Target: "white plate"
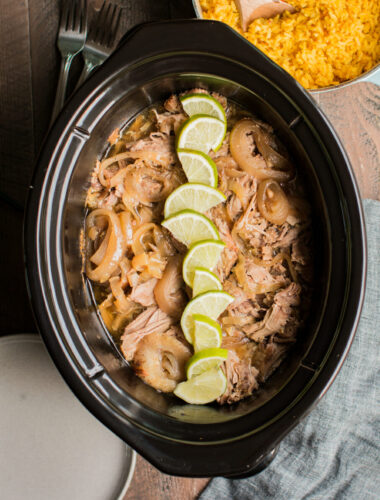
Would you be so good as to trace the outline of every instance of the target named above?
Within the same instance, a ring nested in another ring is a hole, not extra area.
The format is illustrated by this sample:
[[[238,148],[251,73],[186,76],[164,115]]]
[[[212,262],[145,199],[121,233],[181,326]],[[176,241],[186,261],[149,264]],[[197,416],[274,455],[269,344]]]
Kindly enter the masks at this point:
[[[0,338],[0,500],[96,500],[121,499],[125,494],[132,478],[136,457],[135,452],[99,422],[78,400],[70,390],[55,367],[38,335],[14,335]]]

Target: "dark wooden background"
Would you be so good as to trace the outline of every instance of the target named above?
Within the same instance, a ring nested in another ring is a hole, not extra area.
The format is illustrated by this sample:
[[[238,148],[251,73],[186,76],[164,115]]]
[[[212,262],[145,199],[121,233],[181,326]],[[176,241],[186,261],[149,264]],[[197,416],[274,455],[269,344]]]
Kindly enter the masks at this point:
[[[23,210],[34,163],[48,126],[54,98],[60,59],[55,44],[59,18],[59,0],[0,0],[0,238],[1,293],[0,298],[0,335],[34,332],[36,328],[29,305],[24,276],[22,245]],[[362,83],[327,94],[313,95],[332,122],[341,138],[351,159],[359,184],[362,196],[380,200],[380,89],[370,84]],[[181,479],[162,474],[139,456],[133,482],[125,498],[129,500],[193,500],[207,483],[208,479]],[[139,22],[176,17],[192,17],[191,0],[119,0],[124,9],[120,34]],[[80,58],[77,59],[74,76],[80,71]],[[96,5],[100,0],[93,0]]]

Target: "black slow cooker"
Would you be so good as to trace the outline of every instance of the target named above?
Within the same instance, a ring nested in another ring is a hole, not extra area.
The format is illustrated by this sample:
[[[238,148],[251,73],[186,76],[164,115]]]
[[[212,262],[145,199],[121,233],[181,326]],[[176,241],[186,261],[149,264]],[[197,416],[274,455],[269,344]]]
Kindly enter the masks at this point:
[[[309,95],[285,72],[249,43],[226,26],[218,22],[185,20],[142,25],[132,30],[112,56],[70,100],[49,133],[38,161],[30,193],[25,226],[25,248],[27,273],[32,303],[42,336],[57,367],[76,395],[96,417],[163,472],[183,476],[218,476],[241,477],[258,471],[271,460],[280,441],[316,404],[329,387],[340,368],[351,344],[358,321],[364,293],[366,261],[365,232],[359,194],[349,161],[331,126]],[[165,98],[171,94],[196,87],[215,90],[270,122],[289,149],[308,188],[308,196],[312,205],[316,271],[311,312],[289,357],[255,395],[232,406],[191,406],[172,396],[157,392],[135,376],[100,321],[83,271],[80,237],[85,215],[85,196],[95,159],[103,154],[108,137],[115,128],[127,123],[148,106]]]

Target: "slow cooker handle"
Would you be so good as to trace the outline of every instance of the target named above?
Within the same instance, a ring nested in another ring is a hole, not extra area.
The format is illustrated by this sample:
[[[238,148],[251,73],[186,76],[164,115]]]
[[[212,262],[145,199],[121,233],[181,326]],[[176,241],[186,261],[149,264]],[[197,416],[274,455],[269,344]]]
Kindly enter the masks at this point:
[[[243,473],[244,474],[233,475],[223,476],[229,479],[241,479],[253,476],[258,474],[268,467],[277,455],[280,445],[277,445],[267,454],[260,460],[258,464],[248,471]]]

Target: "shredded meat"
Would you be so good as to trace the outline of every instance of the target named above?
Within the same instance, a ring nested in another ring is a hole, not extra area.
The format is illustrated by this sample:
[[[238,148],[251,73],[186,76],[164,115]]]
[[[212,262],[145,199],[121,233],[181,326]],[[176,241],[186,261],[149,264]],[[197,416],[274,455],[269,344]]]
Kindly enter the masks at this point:
[[[146,150],[149,151],[153,151],[161,153],[169,159],[169,163],[175,163],[174,146],[171,141],[169,141],[166,135],[161,132],[152,132],[148,137],[139,140],[129,149],[134,152]]]
[[[300,301],[300,297],[301,289],[300,285],[293,282],[288,287],[277,293],[274,298],[274,302],[281,307],[286,308],[299,305]]]
[[[145,282],[138,284],[132,288],[131,294],[129,295],[129,299],[133,301],[141,304],[142,306],[147,307],[155,304],[154,289],[156,285],[158,280],[155,278],[151,278]]]
[[[290,226],[287,222],[285,222],[280,233],[276,242],[276,244],[280,247],[284,248],[285,247],[289,247],[294,242],[295,242],[298,236],[299,232],[299,228]]]
[[[289,321],[294,320],[294,311],[293,307],[299,305],[299,297],[301,290],[300,286],[293,282],[285,289],[275,294],[274,301],[271,307],[267,311],[263,319],[245,329],[247,335],[253,340],[260,341],[272,334],[283,334],[285,326]]]
[[[221,258],[217,267],[217,272],[222,282],[230,273],[238,258],[238,247],[233,239],[226,219],[225,209],[222,205],[218,205],[209,211],[208,215],[217,227],[218,228],[220,237],[226,245],[221,255]]]
[[[154,333],[162,333],[166,331],[173,322],[173,319],[162,311],[155,305],[149,307],[134,320],[126,326],[124,333],[121,339],[121,349],[124,356],[128,361],[133,360],[138,343],[147,335]]]
[[[109,194],[99,201],[98,202],[97,206],[100,208],[112,209],[116,204],[119,200],[117,194],[113,191],[112,190]]]
[[[175,138],[180,127],[187,118],[178,95],[170,95],[162,105],[141,113],[127,130],[116,129],[108,139],[111,146],[109,157],[97,162],[91,176],[85,205],[91,210],[86,220],[86,272],[99,295],[99,308],[104,324],[120,343],[121,352],[142,380],[159,391],[172,392],[178,383],[186,379],[185,365],[194,350],[184,338],[179,321],[193,291],[183,282],[182,265],[188,248],[162,225],[166,198],[179,186],[188,181],[176,153]],[[215,270],[222,283],[223,289],[235,298],[218,319],[223,331],[222,348],[228,349],[228,358],[222,366],[227,378],[227,389],[218,399],[219,404],[233,404],[252,394],[278,367],[296,340],[304,321],[305,312],[310,307],[313,271],[310,206],[305,198],[304,189],[287,152],[272,127],[239,108],[217,92],[210,94],[224,107],[228,131],[219,150],[208,152],[218,169],[218,188],[226,197],[226,201],[211,208],[205,215],[213,221],[225,246]],[[203,88],[193,88],[180,95],[209,92]],[[282,211],[278,207],[279,192],[282,196]]]
[[[164,102],[164,107],[168,112],[173,113],[179,113],[183,112],[183,110],[179,99],[178,96],[173,94]]]
[[[245,329],[247,335],[252,339],[258,342],[263,340],[266,337],[272,334],[282,331],[285,325],[290,318],[290,314],[276,304],[273,304],[267,311],[265,315],[263,320],[256,323]]]
[[[217,400],[221,404],[227,403],[232,404],[252,394],[253,391],[258,388],[258,383],[256,378],[259,372],[251,363],[252,355],[255,348],[254,344],[250,342],[249,343],[235,342],[229,338],[224,342],[223,347],[228,348],[228,357],[223,367],[227,380],[227,387],[225,393]]]
[[[253,284],[266,284],[275,282],[276,280],[268,270],[268,269],[255,263],[252,258],[245,258],[245,270],[248,281],[252,281]]]
[[[158,113],[157,111],[154,111],[156,121],[158,130],[162,133],[168,135],[172,133],[176,134],[181,125],[186,119],[185,113],[170,113],[166,112],[162,113]]]

